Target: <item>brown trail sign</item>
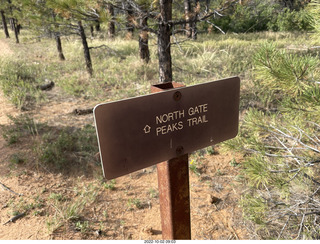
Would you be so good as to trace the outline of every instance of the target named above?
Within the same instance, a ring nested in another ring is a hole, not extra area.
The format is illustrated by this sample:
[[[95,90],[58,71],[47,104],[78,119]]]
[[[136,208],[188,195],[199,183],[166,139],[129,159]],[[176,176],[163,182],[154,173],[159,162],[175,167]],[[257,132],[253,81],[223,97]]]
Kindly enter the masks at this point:
[[[162,226],[162,235],[164,239],[191,239],[188,164],[188,153],[235,137],[238,133],[239,115],[240,80],[237,76],[225,79],[187,87],[183,87],[177,83],[163,83],[152,87],[152,91],[159,93],[98,105],[94,109],[94,115],[104,175],[107,179],[112,179],[158,163],[157,167]]]
[[[104,175],[108,179],[119,177],[169,159],[230,139],[236,136],[238,132],[239,100],[240,81],[237,77],[186,87],[178,88],[144,96],[98,105],[94,108],[94,114]],[[162,84],[170,86],[171,82]]]

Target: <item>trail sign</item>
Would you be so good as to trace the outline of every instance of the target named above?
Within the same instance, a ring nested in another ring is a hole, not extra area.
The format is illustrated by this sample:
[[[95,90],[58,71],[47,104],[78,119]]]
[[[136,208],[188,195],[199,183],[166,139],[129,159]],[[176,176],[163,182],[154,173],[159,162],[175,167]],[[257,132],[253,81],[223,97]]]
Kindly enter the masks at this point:
[[[238,132],[240,80],[237,76],[226,79],[220,80],[187,87],[178,88],[148,95],[97,105],[94,109],[94,115],[104,175],[108,179],[112,179],[178,156],[230,139],[236,136]]]

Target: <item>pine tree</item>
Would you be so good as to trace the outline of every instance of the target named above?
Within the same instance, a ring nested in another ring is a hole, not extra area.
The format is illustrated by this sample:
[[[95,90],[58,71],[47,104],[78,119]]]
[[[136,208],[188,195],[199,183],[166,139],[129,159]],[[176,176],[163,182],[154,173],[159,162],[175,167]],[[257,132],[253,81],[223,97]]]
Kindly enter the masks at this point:
[[[102,8],[98,9],[100,6],[98,2],[93,0],[87,1],[83,0],[79,1],[73,0],[47,0],[49,7],[53,9],[54,13],[64,21],[60,25],[71,32],[78,34],[80,36],[83,48],[84,57],[86,65],[87,72],[92,76],[93,74],[93,70],[90,52],[90,49],[87,42],[87,37],[85,31],[85,27],[88,22],[89,26],[104,19],[102,17],[105,10]]]
[[[59,27],[59,21],[61,21],[54,12],[52,8],[48,7],[47,1],[43,0],[44,1],[34,0],[23,0],[22,5],[24,12],[23,16],[25,21],[29,22],[29,28],[36,32],[38,36],[53,36],[56,42],[57,49],[60,60],[65,60],[65,56],[64,56],[61,42],[61,38],[62,34]]]
[[[4,31],[6,38],[10,38],[10,36],[8,30],[7,23],[4,10],[0,10],[1,17],[3,25]]]
[[[21,14],[21,2],[16,0],[7,0],[5,4],[3,5],[6,7],[9,18],[10,24],[11,24],[11,28],[14,32],[17,45],[19,42],[20,44],[19,35],[21,26],[18,20],[18,18]]]

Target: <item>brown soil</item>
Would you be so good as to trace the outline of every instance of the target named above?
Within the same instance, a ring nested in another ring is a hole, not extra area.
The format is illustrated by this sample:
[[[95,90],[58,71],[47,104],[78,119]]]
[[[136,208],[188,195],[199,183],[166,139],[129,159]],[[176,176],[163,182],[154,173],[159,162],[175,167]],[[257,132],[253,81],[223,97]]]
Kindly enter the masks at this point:
[[[99,166],[91,165],[91,173],[85,176],[75,168],[67,174],[54,172],[48,168],[42,169],[33,165],[32,146],[28,140],[8,146],[5,140],[0,135],[0,183],[11,189],[11,191],[0,185],[0,240],[75,239],[162,239],[161,230],[156,167],[154,166],[116,179],[115,189],[111,190],[101,187],[101,170]],[[242,193],[242,186],[236,179],[240,169],[229,163],[234,159],[241,164],[241,156],[230,153],[205,156],[198,162],[200,175],[190,172],[192,239],[250,239],[244,223],[239,205],[239,200]],[[94,106],[86,101],[67,96],[58,87],[54,87],[51,91],[47,92],[48,102],[26,113],[31,113],[37,122],[46,122],[51,126],[64,126],[81,127],[86,124],[93,124],[93,115],[76,116],[72,114],[73,109],[81,107],[86,108]],[[61,194],[68,204],[72,204],[77,189],[86,189],[93,185],[99,190],[93,203],[86,204],[81,217],[81,221],[88,221],[90,227],[83,232],[75,227],[75,221],[66,221],[52,233],[48,223],[63,213],[51,199],[52,193]],[[8,115],[17,115],[22,113],[9,103],[0,91],[0,125],[9,124]],[[23,217],[14,222],[4,223],[14,216],[13,207],[27,205],[35,202],[36,197],[42,199],[41,204],[36,206]],[[22,153],[27,159],[27,163],[13,165],[9,157],[17,153]],[[5,55],[13,54],[5,41],[0,40],[0,54]],[[132,204],[132,199],[139,199],[139,205]]]

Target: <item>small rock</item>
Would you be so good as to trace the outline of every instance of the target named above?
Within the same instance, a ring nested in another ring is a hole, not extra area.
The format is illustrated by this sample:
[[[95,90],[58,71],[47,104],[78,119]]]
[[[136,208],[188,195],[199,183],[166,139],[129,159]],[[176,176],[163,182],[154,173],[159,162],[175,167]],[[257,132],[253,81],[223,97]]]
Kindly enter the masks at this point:
[[[147,226],[143,228],[142,231],[147,234],[152,235],[154,235],[154,229],[153,231],[152,227]]]
[[[96,231],[95,232],[96,237],[97,236],[101,236],[102,232],[100,229]]]
[[[217,204],[221,202],[223,200],[219,198],[212,195],[208,195],[207,202],[208,200],[209,204]]]

